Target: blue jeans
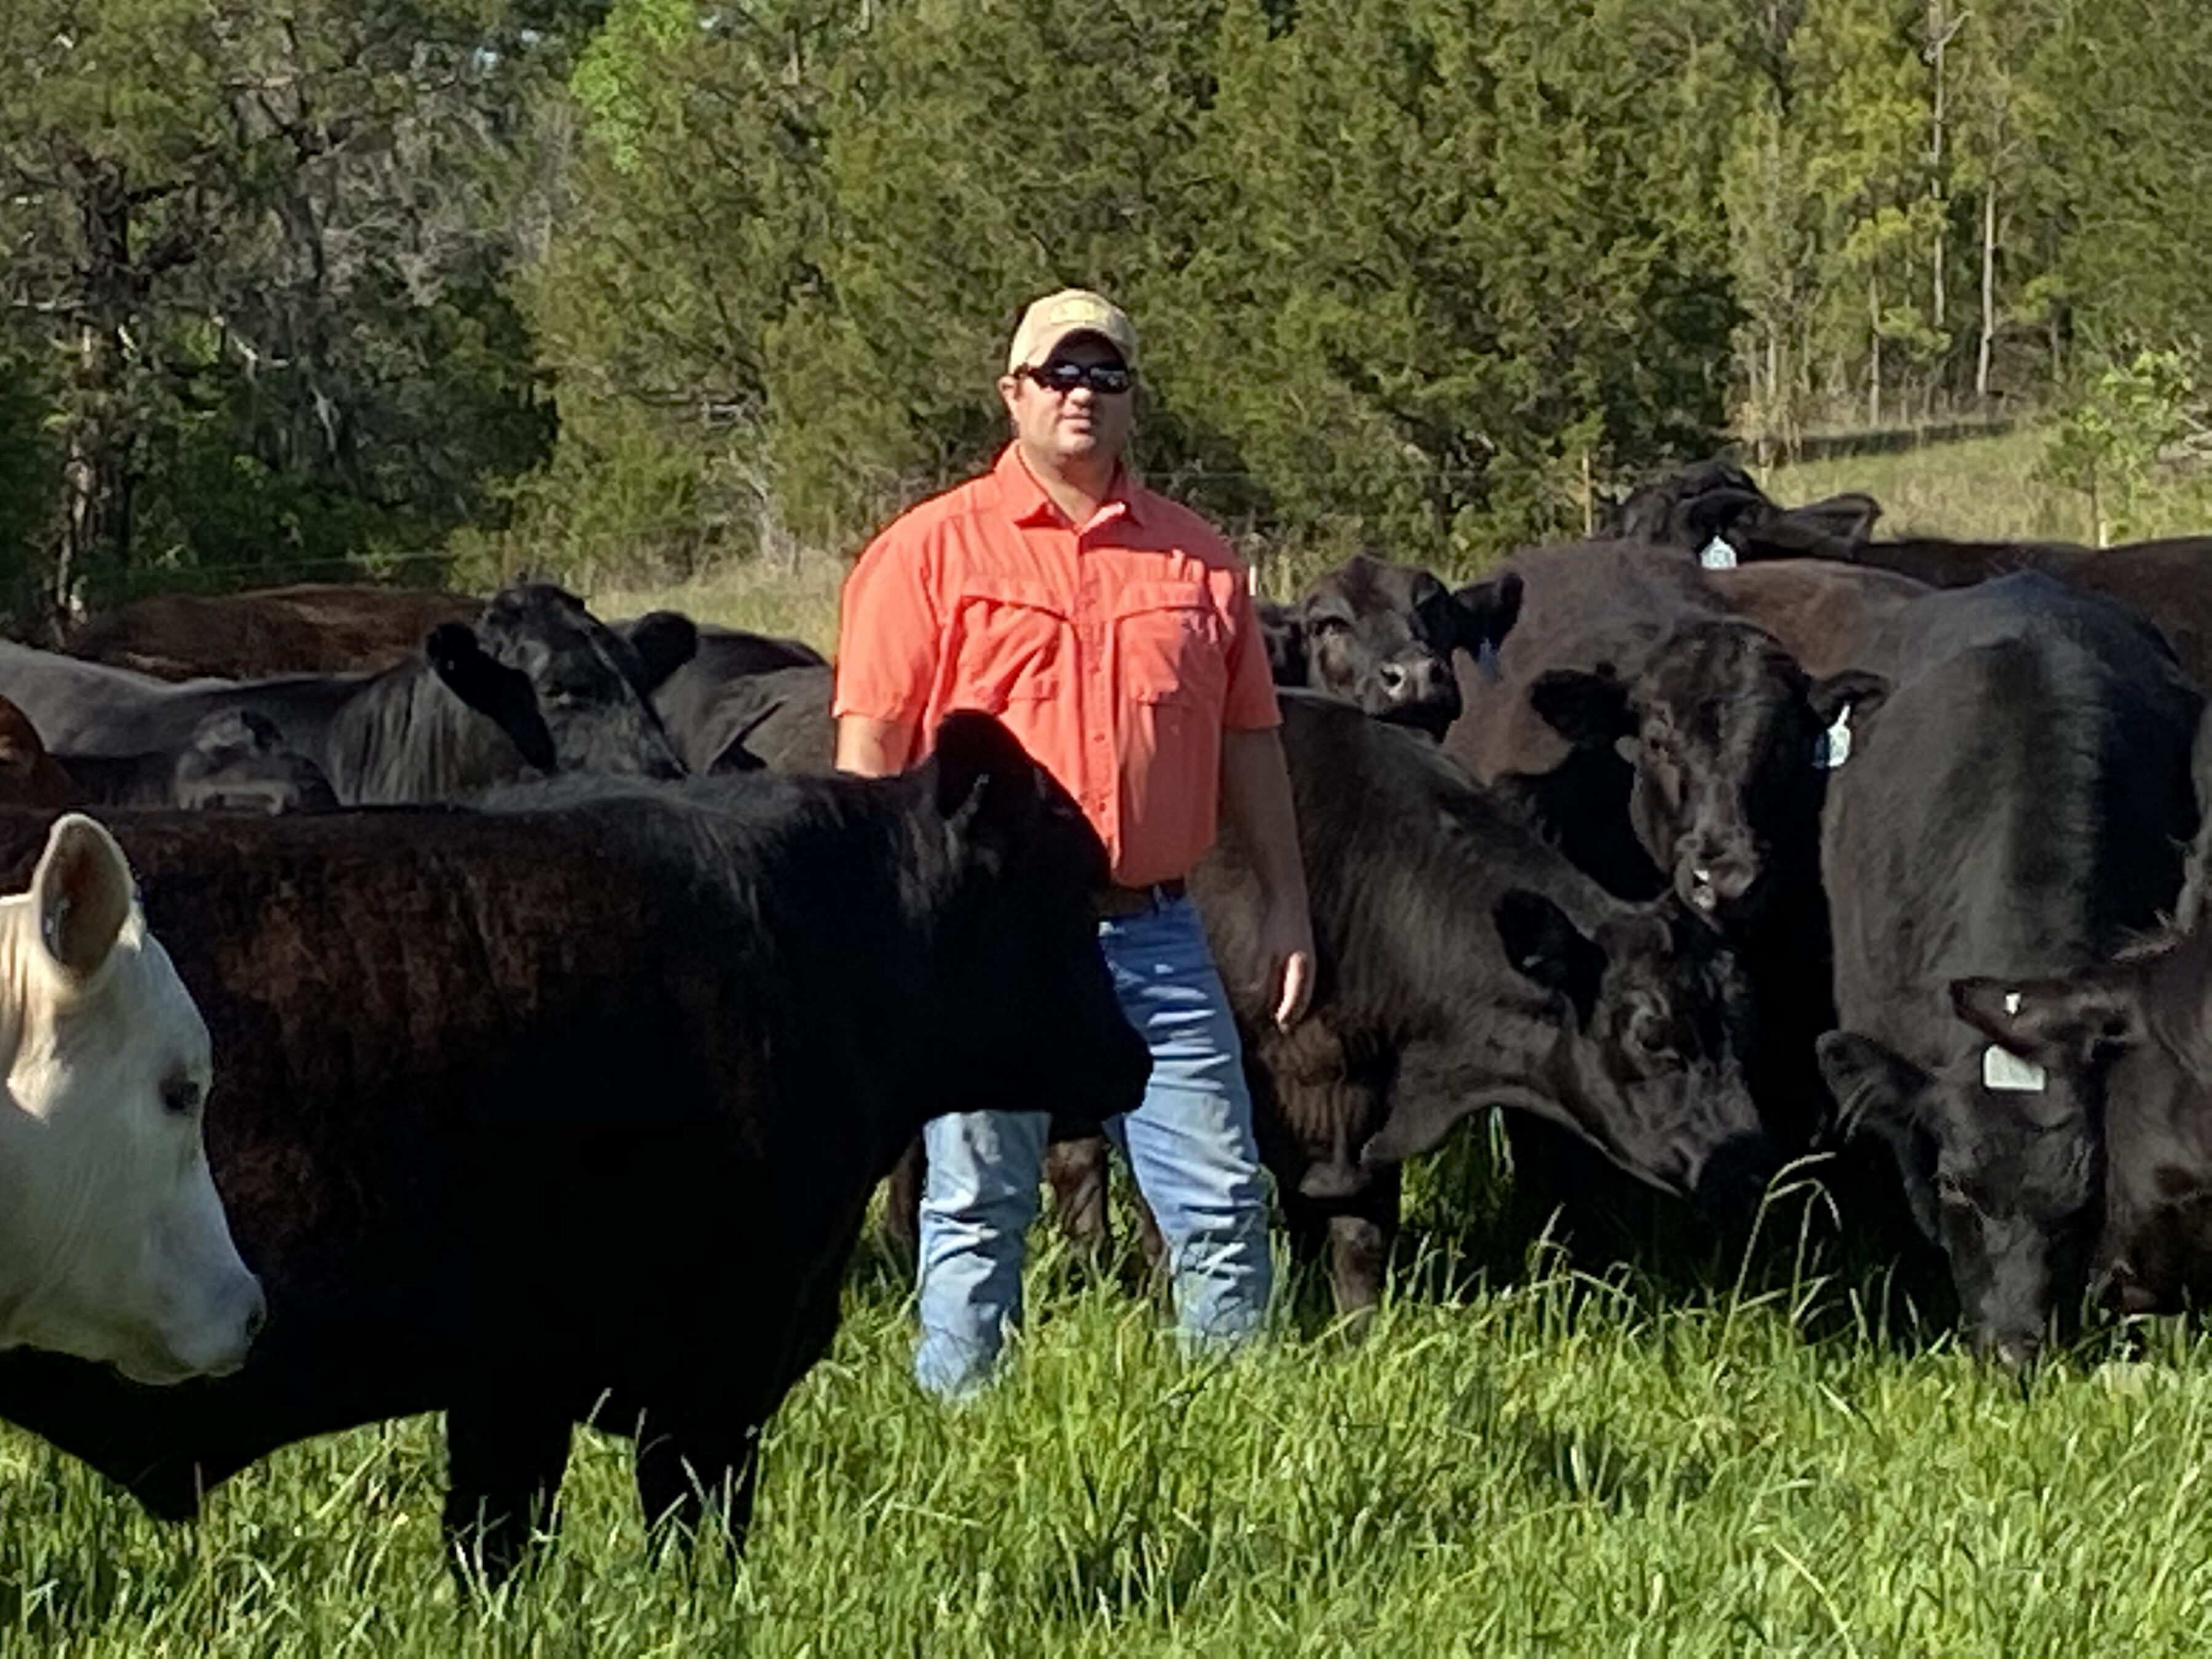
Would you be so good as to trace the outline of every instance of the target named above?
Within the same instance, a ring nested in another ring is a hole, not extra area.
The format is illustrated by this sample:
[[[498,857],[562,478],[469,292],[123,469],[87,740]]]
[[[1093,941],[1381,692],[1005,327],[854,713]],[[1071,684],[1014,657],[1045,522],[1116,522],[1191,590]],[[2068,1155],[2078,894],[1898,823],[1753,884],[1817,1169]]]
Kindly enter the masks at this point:
[[[1231,1346],[1253,1338],[1262,1328],[1271,1290],[1267,1188],[1261,1174],[1236,1027],[1194,906],[1183,897],[1160,901],[1140,915],[1100,923],[1098,937],[1125,1014],[1150,1047],[1153,1071],[1139,1109],[1103,1126],[1128,1161],[1164,1240],[1180,1328],[1188,1343],[1200,1348]],[[1026,1229],[1036,1216],[1049,1113],[962,1113],[936,1118],[925,1127],[927,1171],[920,1212],[920,1340],[915,1370],[923,1389],[945,1397],[967,1394],[988,1379],[1007,1328],[1020,1322]]]

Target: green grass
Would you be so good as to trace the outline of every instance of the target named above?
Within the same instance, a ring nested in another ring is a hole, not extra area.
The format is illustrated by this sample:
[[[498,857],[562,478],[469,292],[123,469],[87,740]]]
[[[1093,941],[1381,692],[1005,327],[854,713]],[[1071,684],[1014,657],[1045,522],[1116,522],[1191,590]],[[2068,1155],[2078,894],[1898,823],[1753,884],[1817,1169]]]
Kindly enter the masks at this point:
[[[1363,1344],[1289,1332],[1236,1362],[1187,1364],[1156,1330],[1153,1311],[1109,1283],[1068,1285],[1051,1259],[1039,1271],[1036,1333],[998,1391],[957,1413],[926,1402],[906,1381],[908,1310],[879,1272],[857,1274],[841,1337],[775,1425],[750,1555],[647,1560],[619,1443],[587,1437],[572,1471],[559,1540],[538,1571],[491,1599],[464,1607],[440,1559],[435,1436],[425,1419],[291,1449],[216,1493],[199,1528],[163,1529],[27,1437],[0,1439],[0,1650],[82,1654],[827,1654],[1140,1655],[1941,1653],[2060,1655],[2195,1650],[2212,1625],[2212,1532],[2198,1518],[2212,1437],[2212,1353],[2170,1336],[2156,1364],[2081,1361],[2021,1389],[1944,1346],[1912,1354],[1856,1334],[1820,1338],[1791,1309],[1838,1305],[1840,1291],[1671,1297],[1551,1271],[1453,1297],[1432,1291],[1395,1298]]]
[[[794,562],[738,565],[682,585],[641,587],[606,584],[584,595],[597,615],[629,617],[655,608],[678,608],[696,620],[729,627],[799,638],[827,653],[834,646],[837,629],[839,596],[846,568],[844,562],[827,554],[805,554]]]
[[[2037,471],[2049,438],[2040,429],[2025,428],[2004,435],[1942,443],[1893,453],[1853,457],[1768,469],[1759,481],[1777,500],[1794,504],[1851,489],[1871,493],[1885,507],[1876,534],[1923,533],[1972,538],[2094,541],[2087,495],[2043,480]],[[2204,479],[2167,471],[2153,478],[2125,524],[2127,537],[2144,538],[2201,532],[2212,526],[2212,496]]]

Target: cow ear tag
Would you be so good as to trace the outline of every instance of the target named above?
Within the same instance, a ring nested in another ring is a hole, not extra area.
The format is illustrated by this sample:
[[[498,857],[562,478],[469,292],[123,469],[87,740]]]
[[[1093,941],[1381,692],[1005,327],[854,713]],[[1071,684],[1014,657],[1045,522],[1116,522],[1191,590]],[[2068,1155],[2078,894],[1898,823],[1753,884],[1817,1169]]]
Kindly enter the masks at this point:
[[[1992,1091],[2041,1093],[2047,1088],[2047,1076],[2044,1066],[2021,1058],[1999,1045],[1991,1044],[1983,1052],[1982,1080],[1984,1087]]]
[[[1850,708],[1847,704],[1838,714],[1833,724],[1821,733],[1815,744],[1814,761],[1817,769],[1837,769],[1848,761],[1851,750],[1852,736],[1850,726]]]
[[[1699,551],[1698,558],[1700,566],[1705,569],[1717,570],[1733,569],[1738,567],[1738,555],[1734,546],[1723,537],[1717,535]]]

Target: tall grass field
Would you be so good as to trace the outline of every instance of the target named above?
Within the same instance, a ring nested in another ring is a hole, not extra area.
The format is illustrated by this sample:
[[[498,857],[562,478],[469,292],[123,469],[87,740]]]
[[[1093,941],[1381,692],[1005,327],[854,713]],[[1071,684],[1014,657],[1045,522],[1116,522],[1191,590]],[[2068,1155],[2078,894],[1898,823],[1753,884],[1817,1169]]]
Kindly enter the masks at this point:
[[[1486,1149],[1463,1142],[1415,1171],[1408,1243],[1394,1294],[1364,1341],[1351,1341],[1292,1295],[1273,1340],[1234,1362],[1185,1361],[1124,1273],[1085,1273],[1041,1231],[1031,1270],[1032,1327],[998,1390],[958,1411],[926,1401],[907,1379],[912,1317],[902,1279],[864,1246],[833,1354],[799,1388],[770,1432],[757,1528],[742,1562],[714,1549],[648,1556],[621,1441],[581,1434],[556,1538],[536,1570],[496,1593],[465,1595],[441,1555],[438,1425],[417,1419],[291,1448],[214,1492],[197,1528],[166,1528],[32,1437],[0,1431],[0,1654],[1014,1656],[1563,1655],[2146,1655],[2212,1650],[2212,1347],[2179,1326],[2099,1334],[2022,1385],[1912,1324],[1880,1276],[1778,1249],[1784,1265],[1741,1278],[1723,1261],[1687,1285],[1574,1264],[1500,1222]],[[1783,500],[1868,487],[1916,526],[1966,534],[2021,530],[2002,441],[1771,478]],[[833,641],[837,566],[676,592],[596,594],[611,611],[673,602],[705,617]],[[704,1316],[743,1319],[750,1263],[701,1262],[696,1291]]]

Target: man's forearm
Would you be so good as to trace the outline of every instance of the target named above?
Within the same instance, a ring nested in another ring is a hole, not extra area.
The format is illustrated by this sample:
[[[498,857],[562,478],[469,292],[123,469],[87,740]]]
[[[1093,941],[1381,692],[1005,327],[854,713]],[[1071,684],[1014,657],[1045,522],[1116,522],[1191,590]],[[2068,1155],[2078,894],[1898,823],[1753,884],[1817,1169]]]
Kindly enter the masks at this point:
[[[902,771],[913,750],[915,727],[906,723],[848,714],[837,720],[835,765],[838,770],[863,776],[889,776]]]
[[[1279,732],[1270,729],[1224,733],[1222,763],[1223,809],[1248,848],[1267,903],[1294,905],[1302,915],[1309,908],[1304,866],[1298,842],[1292,796]]]

